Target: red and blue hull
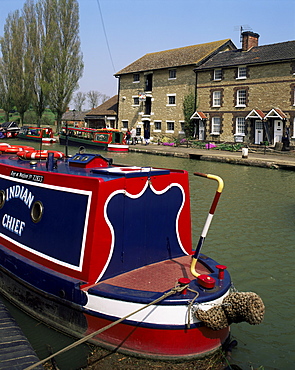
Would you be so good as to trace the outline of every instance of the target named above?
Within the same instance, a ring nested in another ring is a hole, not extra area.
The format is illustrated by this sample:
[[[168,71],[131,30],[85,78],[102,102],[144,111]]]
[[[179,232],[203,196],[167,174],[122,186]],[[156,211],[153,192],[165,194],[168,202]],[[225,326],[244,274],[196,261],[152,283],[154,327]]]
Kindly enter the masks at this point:
[[[194,307],[207,309],[221,302],[231,289],[231,279],[227,271],[220,277],[216,261],[202,255],[197,263],[197,270],[202,274],[208,274],[215,281],[214,288],[203,287],[190,272],[190,265],[192,252],[188,175],[186,171],[132,167],[116,167],[111,165],[111,161],[95,154],[78,154],[69,160],[59,160],[52,168],[45,162],[30,163],[9,155],[0,155],[0,288],[2,293],[31,314],[53,326],[72,335],[83,337],[127,316],[122,322],[93,336],[92,341],[104,347],[140,356],[167,359],[184,359],[206,355],[218,349],[229,335],[229,328],[216,331],[207,328],[194,316]],[[182,292],[176,292],[155,302],[174,287],[176,282],[183,278],[187,279],[189,289]],[[195,301],[189,310],[190,301]]]

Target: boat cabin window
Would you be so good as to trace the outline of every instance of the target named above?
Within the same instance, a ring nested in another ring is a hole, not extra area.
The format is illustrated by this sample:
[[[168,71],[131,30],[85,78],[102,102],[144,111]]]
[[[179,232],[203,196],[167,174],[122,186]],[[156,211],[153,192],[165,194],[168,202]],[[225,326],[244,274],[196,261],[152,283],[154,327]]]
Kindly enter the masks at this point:
[[[121,133],[119,132],[117,132],[113,134],[113,142],[116,143],[120,143],[121,141]]]

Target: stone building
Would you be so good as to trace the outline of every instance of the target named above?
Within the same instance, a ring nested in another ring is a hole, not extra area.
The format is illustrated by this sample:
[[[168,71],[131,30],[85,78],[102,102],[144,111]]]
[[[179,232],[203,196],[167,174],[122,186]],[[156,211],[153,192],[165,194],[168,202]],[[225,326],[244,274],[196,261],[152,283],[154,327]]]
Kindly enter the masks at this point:
[[[69,109],[63,114],[62,118],[61,123],[62,126],[68,124],[69,126],[80,127],[84,127],[85,125],[85,119],[84,121],[85,114],[88,112],[76,111],[75,109],[73,110],[69,110]]]
[[[295,137],[295,41],[258,46],[259,35],[248,31],[242,33],[242,48],[216,54],[195,69],[197,78],[196,99],[197,110],[193,116],[197,126],[197,136],[199,140],[218,142],[223,141],[229,142],[240,141],[252,144],[258,144],[265,142],[274,145],[280,142],[288,142]]]
[[[230,39],[224,40],[147,54],[121,70],[115,76],[119,78],[118,117],[118,128],[124,130],[130,129],[136,127],[138,137],[142,137],[145,130],[150,136],[151,140],[156,141],[164,137],[177,138],[184,136],[183,124],[184,126],[183,103],[184,97],[190,94],[195,95],[196,83],[196,76],[194,69],[206,61],[214,55],[227,50],[232,50],[237,49]]]
[[[86,114],[84,118],[86,123],[86,127],[91,128],[117,128],[118,102],[118,95],[115,95],[103,103],[99,106],[93,109]]]

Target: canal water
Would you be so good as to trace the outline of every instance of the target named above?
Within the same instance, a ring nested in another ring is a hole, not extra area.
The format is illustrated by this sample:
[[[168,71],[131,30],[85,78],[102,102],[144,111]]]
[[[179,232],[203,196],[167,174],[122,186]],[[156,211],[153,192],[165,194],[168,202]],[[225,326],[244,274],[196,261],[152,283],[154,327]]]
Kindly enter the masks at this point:
[[[232,337],[237,340],[238,346],[233,349],[231,363],[237,365],[244,370],[249,369],[271,369],[290,370],[294,368],[295,360],[295,287],[294,281],[295,211],[295,172],[227,164],[136,153],[103,153],[102,154],[113,159],[118,164],[140,165],[158,167],[164,167],[187,170],[190,176],[192,224],[194,246],[197,243],[214,197],[217,183],[211,180],[194,176],[194,172],[211,173],[222,177],[225,185],[202,251],[222,264],[227,266],[237,291],[254,291],[263,299],[266,308],[264,322],[256,327],[247,323],[233,324],[231,328]],[[53,339],[55,343],[70,340],[46,328],[41,337]],[[26,329],[26,333],[34,347],[41,343],[35,337],[35,326],[31,331]],[[87,348],[83,347],[80,360],[76,359],[77,369],[85,359]],[[63,370],[76,369],[66,362],[58,366]],[[55,144],[50,148],[64,151],[64,147]],[[36,348],[38,354],[44,358],[44,349]],[[23,315],[20,320],[25,327],[28,319]],[[69,146],[69,154],[75,154],[76,149]],[[23,143],[12,139],[11,143]],[[31,144],[37,148],[38,144]],[[72,350],[69,357],[73,357]]]

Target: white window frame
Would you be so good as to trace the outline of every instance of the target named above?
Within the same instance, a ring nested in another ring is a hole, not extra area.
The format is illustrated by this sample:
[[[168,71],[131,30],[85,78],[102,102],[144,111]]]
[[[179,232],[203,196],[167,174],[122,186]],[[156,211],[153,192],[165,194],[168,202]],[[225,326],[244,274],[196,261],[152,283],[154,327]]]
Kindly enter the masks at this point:
[[[133,83],[139,83],[140,81],[140,74],[138,73],[133,73]],[[138,76],[138,79],[135,79],[136,76]]]
[[[246,107],[247,91],[244,89],[239,89],[238,91],[237,89],[236,96],[236,107]],[[242,93],[243,91],[243,95]]]
[[[245,66],[242,66],[238,67],[238,70],[237,79],[246,79],[247,77],[247,67]]]
[[[221,80],[222,78],[222,69],[220,68],[216,69],[214,69],[213,79],[216,80]]]
[[[169,80],[175,80],[176,78],[176,69],[169,69],[168,81]]]
[[[184,134],[185,132],[184,127],[185,129],[185,121],[179,121],[180,129],[179,134]]]
[[[161,132],[162,128],[162,121],[154,121],[154,130],[152,131],[157,132]],[[159,125],[160,125],[160,129],[156,127]]]
[[[166,133],[174,133],[175,127],[175,122],[173,121],[166,121],[166,127],[167,125]],[[173,125],[173,129],[171,129],[172,127],[169,128],[169,125]]]
[[[220,107],[221,105],[221,90],[215,90],[217,91],[213,91],[212,100],[212,107]]]
[[[245,117],[236,117],[236,126],[235,133],[238,135],[244,136],[245,135],[245,131],[246,123]]]
[[[139,96],[138,95],[134,95],[133,97],[132,95],[133,103],[132,105],[135,106],[139,106],[140,104]],[[135,99],[138,99],[138,103],[135,102]]]
[[[176,94],[167,94],[167,102],[166,106],[176,106]],[[171,98],[174,97],[174,103],[171,104],[170,102],[170,98]]]
[[[127,120],[122,120],[122,130],[127,130],[129,121]]]
[[[213,117],[212,116],[211,125],[211,131],[210,135],[220,135],[221,121],[221,117],[217,116]]]

